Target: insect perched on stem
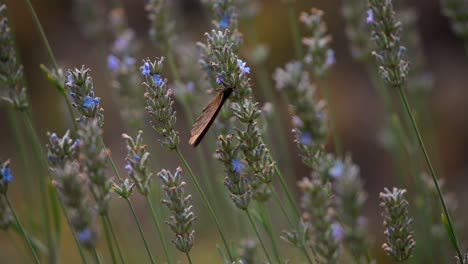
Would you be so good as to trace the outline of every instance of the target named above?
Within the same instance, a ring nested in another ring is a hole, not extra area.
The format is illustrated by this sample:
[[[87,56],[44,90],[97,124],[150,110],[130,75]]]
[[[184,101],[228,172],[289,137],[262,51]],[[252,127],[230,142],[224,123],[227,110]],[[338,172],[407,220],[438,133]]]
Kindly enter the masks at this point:
[[[226,100],[227,100],[233,91],[233,89],[226,87],[215,96],[203,110],[201,115],[198,117],[191,130],[191,136],[189,142],[189,144],[195,147],[200,143],[214,121]]]

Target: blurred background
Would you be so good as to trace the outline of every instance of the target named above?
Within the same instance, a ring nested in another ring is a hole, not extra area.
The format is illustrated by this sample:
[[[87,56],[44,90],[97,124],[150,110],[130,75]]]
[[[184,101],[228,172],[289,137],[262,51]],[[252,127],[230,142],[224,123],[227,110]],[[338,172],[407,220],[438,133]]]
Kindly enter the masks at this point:
[[[324,10],[326,23],[333,40],[331,45],[335,52],[337,62],[327,79],[336,110],[338,130],[346,151],[351,154],[355,163],[359,165],[368,195],[366,208],[375,255],[383,262],[387,260],[379,249],[383,239],[382,219],[380,215],[378,195],[384,188],[398,184],[390,153],[382,146],[380,137],[384,121],[384,111],[382,102],[370,81],[365,66],[352,58],[348,40],[345,34],[345,23],[341,12],[343,1],[316,1],[296,0],[296,11],[307,11],[314,7]],[[405,1],[419,16],[416,24],[422,40],[422,53],[425,57],[427,71],[431,73],[434,84],[424,108],[433,118],[435,141],[429,148],[440,176],[446,180],[446,190],[455,194],[459,203],[468,197],[467,187],[468,161],[468,92],[466,88],[468,81],[468,59],[463,42],[452,33],[448,19],[442,15],[439,1],[435,0]],[[120,135],[128,131],[125,120],[120,117],[120,107],[113,99],[109,73],[107,69],[107,54],[82,30],[71,0],[34,0],[33,3],[61,68],[66,69],[85,65],[91,68],[96,94],[102,98],[101,104],[105,111],[104,139],[123,174],[125,145]],[[9,0],[6,2],[21,60],[24,65],[33,111],[34,122],[43,143],[47,142],[46,131],[54,131],[61,134],[72,126],[63,100],[39,69],[39,64],[52,65],[23,1]],[[275,68],[280,67],[294,58],[290,29],[285,4],[278,0],[258,0],[258,13],[252,20],[240,20],[240,31],[245,32],[253,26],[259,42],[268,46],[270,54],[265,66],[271,77]],[[191,45],[198,41],[205,41],[204,33],[212,29],[209,14],[199,0],[172,0],[171,18],[175,21],[178,45]],[[21,215],[26,215],[28,210],[39,210],[24,202],[30,196],[21,185],[21,165],[18,156],[17,146],[13,143],[12,134],[4,108],[0,108],[0,158],[12,158],[15,181],[11,184],[10,195]],[[192,252],[196,263],[220,263],[214,246],[217,236],[210,225],[202,224],[210,221],[196,197],[195,211],[198,218],[196,226],[196,243]],[[135,30],[142,50],[136,59],[160,57],[162,53],[149,44],[148,35],[149,22],[144,9],[145,0],[123,0],[130,27]],[[281,104],[276,106],[283,114],[277,117],[283,121],[289,144],[287,151],[271,146],[281,166],[283,156],[290,156],[294,162],[294,172],[283,171],[291,184],[310,173],[300,160],[291,133],[290,118],[285,100],[271,87]],[[125,237],[123,247],[134,260],[144,256],[143,246],[132,243],[132,239],[138,239],[128,209],[114,197],[111,217],[115,218],[119,236]],[[146,140],[155,146],[153,154],[159,162],[156,171],[165,168],[173,170],[180,165],[174,154],[154,144],[159,137],[151,130],[146,128]],[[178,115],[178,124],[182,150],[199,173],[194,149],[188,145],[189,127],[183,115]],[[0,257],[8,263],[16,263],[22,261],[9,241],[0,235]],[[77,254],[69,234],[64,231],[60,252],[66,263],[78,263],[79,258],[64,258]],[[148,235],[153,231],[145,205],[135,196],[138,211]],[[252,67],[253,91],[259,101],[266,102],[255,88],[257,83],[255,67]],[[106,14],[112,6],[112,1],[94,1]],[[240,54],[246,54],[253,40],[246,33],[244,47]],[[193,118],[200,114],[205,102],[194,103]],[[222,170],[218,169],[217,175],[212,175],[222,188]],[[156,237],[149,235],[156,252],[161,252]],[[466,216],[462,207],[458,211],[457,217],[462,224]],[[26,223],[33,230],[37,227],[34,220]],[[39,161],[32,157],[31,166]],[[182,112],[176,101],[176,111]],[[468,238],[461,232],[463,242]]]

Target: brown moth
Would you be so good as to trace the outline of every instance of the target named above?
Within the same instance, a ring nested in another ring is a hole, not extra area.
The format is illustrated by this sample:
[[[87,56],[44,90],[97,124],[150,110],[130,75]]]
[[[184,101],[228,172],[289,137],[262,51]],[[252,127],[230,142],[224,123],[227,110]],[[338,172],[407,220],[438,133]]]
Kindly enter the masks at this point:
[[[225,88],[216,95],[203,110],[201,115],[197,119],[193,125],[191,131],[191,136],[189,142],[189,144],[195,147],[200,143],[214,121],[226,100],[228,99],[231,94],[233,90],[232,88]]]

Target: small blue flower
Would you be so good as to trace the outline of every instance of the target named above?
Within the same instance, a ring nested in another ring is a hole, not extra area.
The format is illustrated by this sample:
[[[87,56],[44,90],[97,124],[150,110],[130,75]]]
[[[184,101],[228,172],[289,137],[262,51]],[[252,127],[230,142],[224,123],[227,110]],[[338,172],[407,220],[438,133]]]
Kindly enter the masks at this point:
[[[124,168],[128,171],[129,171],[129,172],[133,170],[132,166],[130,164],[126,164]]]
[[[163,81],[160,75],[158,74],[154,74],[153,77],[153,81],[157,86],[158,84],[158,86],[162,84]]]
[[[69,93],[72,98],[76,97],[76,93],[72,92]]]
[[[334,164],[329,170],[328,172],[331,177],[333,178],[337,178],[341,177],[344,171],[344,165],[342,161],[341,160],[337,160]]]
[[[148,76],[151,72],[150,66],[148,62],[145,62],[142,67],[142,69],[141,73],[146,76],[147,74]]]
[[[246,62],[241,61],[243,60],[237,59],[237,64],[241,71],[241,74],[239,75],[242,75],[246,73],[250,73],[250,67],[246,67]]]
[[[331,225],[332,237],[336,240],[334,241],[338,241],[342,240],[342,239],[344,235],[344,231],[340,223],[336,222],[335,222]]]
[[[242,165],[240,160],[238,159],[233,159],[231,162],[232,170],[238,172],[239,172],[243,169],[243,165]]]
[[[67,80],[66,85],[70,87],[73,86],[73,78],[71,74],[70,73],[67,77]]]
[[[229,17],[230,16],[224,15],[221,18],[220,22],[219,20],[219,26],[225,29],[226,28],[228,28],[230,20]]]
[[[91,231],[87,228],[81,231],[76,234],[78,241],[80,241],[82,243],[88,242],[91,238]]]
[[[78,146],[80,143],[80,139],[76,139],[74,143],[75,146]]]
[[[335,58],[334,51],[332,49],[328,49],[326,53],[326,58],[325,65],[328,67],[332,66],[335,62]]]
[[[374,19],[373,13],[372,9],[368,9],[367,11],[366,24],[370,24],[373,23]]]
[[[51,135],[51,139],[54,141],[57,141],[58,139],[58,137],[56,133],[52,133]]]
[[[100,101],[100,99],[98,98],[93,98],[89,96],[85,96],[83,99],[83,106],[87,108],[89,108],[99,103]]]
[[[117,71],[119,67],[120,61],[115,55],[110,54],[107,58],[107,66],[110,71]]]
[[[189,81],[186,85],[186,89],[190,92],[193,92],[195,87],[194,83],[190,81],[190,83]]]
[[[224,75],[222,74],[217,74],[216,76],[216,80],[217,84],[222,84],[224,81]]]
[[[7,165],[8,166],[4,166],[1,171],[2,176],[4,181],[7,183],[11,182],[12,178],[13,180],[13,175],[12,175],[10,167]]]
[[[126,57],[125,55],[124,60],[125,65],[130,66],[135,64],[136,62],[136,61],[133,57],[127,56]]]
[[[312,138],[310,133],[306,132],[304,133],[302,133],[300,139],[300,144],[305,145],[310,145],[312,142]]]
[[[134,158],[136,161],[140,161],[140,156],[136,154],[135,153]]]

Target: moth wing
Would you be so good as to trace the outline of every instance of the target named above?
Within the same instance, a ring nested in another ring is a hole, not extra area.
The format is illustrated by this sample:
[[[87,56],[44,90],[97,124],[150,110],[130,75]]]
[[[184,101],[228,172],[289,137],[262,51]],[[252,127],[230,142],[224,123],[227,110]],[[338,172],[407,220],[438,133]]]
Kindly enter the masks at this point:
[[[201,115],[198,117],[191,130],[191,138],[190,136],[189,144],[195,147],[199,144],[210,127],[214,121],[222,106],[229,95],[224,92],[219,92],[209,103],[203,110]]]

